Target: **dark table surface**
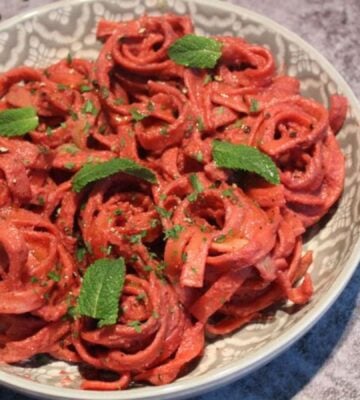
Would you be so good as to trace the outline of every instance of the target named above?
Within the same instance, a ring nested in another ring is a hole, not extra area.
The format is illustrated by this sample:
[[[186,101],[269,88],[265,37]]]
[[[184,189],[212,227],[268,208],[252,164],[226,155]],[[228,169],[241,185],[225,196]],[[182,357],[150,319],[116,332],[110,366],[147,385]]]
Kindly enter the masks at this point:
[[[315,326],[312,330],[288,350],[269,364],[246,377],[230,385],[208,394],[194,398],[193,400],[230,400],[234,399],[251,400],[360,400],[360,269],[358,269],[351,281],[335,304]],[[360,97],[360,0],[289,0],[281,2],[274,0],[232,0],[233,3],[246,7],[269,17],[297,33],[322,53],[344,77],[350,85],[358,98]],[[51,0],[0,0],[0,12],[2,20],[27,9],[51,2]],[[0,388],[0,399],[13,400],[30,400],[26,397],[15,393],[4,388]]]

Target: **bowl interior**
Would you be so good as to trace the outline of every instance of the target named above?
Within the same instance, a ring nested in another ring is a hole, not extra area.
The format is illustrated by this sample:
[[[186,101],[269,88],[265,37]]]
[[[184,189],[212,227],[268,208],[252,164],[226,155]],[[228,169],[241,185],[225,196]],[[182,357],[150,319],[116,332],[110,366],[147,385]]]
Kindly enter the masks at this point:
[[[16,20],[10,20],[0,26],[0,73],[20,64],[43,67],[71,53],[77,57],[96,58],[99,47],[95,39],[95,25],[100,18],[115,20],[134,19],[146,13],[150,15],[168,12],[191,15],[198,33],[240,36],[250,41],[268,46],[275,56],[279,68],[300,79],[303,95],[312,97],[327,106],[330,94],[343,93],[349,98],[351,107],[344,127],[338,137],[346,159],[346,180],[344,193],[338,205],[332,209],[329,215],[308,233],[306,247],[314,251],[315,258],[311,270],[315,288],[314,297],[309,304],[293,313],[285,309],[277,310],[274,319],[264,324],[255,323],[230,336],[208,344],[203,359],[191,373],[169,386],[168,392],[183,391],[187,388],[214,384],[245,373],[264,362],[300,335],[319,317],[335,298],[348,280],[359,259],[360,202],[359,127],[359,108],[349,88],[332,67],[314,50],[294,35],[270,21],[251,12],[229,5],[201,0],[130,0],[114,1],[74,1],[44,8],[43,11]],[[10,385],[12,377],[26,378],[12,383],[26,390],[51,394],[49,389],[35,385],[31,382],[64,388],[77,389],[79,385],[79,375],[75,366],[60,362],[49,362],[39,357],[31,361],[14,366],[0,365],[0,380]],[[138,398],[161,398],[163,392],[156,388],[132,388],[129,392],[112,394],[113,399]],[[72,399],[81,397],[79,391],[71,391],[62,393]],[[109,398],[104,394],[87,393],[83,398]]]

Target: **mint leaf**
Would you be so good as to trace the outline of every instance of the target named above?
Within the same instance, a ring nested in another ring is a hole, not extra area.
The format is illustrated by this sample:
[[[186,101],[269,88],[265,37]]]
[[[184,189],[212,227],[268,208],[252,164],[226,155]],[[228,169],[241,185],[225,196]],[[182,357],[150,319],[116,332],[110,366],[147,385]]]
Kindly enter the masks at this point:
[[[187,67],[200,68],[214,68],[218,60],[221,56],[222,43],[214,39],[202,36],[198,36],[193,34],[188,34],[175,41],[170,47],[168,51],[169,57],[176,63]]]
[[[31,107],[26,107],[24,108],[11,109],[5,110],[0,112],[0,136],[6,136],[8,137],[25,135],[27,133],[37,128],[39,121],[38,117],[37,117],[35,108]]]
[[[275,164],[270,157],[253,147],[245,145],[236,145],[228,142],[215,140],[213,143],[212,155],[214,160],[218,167],[239,170],[255,173],[259,175],[271,184],[279,184],[280,180],[278,170]]]
[[[121,172],[137,177],[152,183],[156,183],[156,176],[151,170],[127,158],[115,158],[113,159],[99,164],[89,163],[84,165],[74,176],[72,180],[72,184],[74,192],[79,192],[88,184],[107,177],[115,174]]]
[[[121,295],[125,278],[125,265],[123,257],[116,260],[108,259],[99,259],[89,266],[84,276],[77,307],[77,313],[86,316],[93,318],[98,319],[98,327],[115,324],[117,322],[119,310],[119,299]]]

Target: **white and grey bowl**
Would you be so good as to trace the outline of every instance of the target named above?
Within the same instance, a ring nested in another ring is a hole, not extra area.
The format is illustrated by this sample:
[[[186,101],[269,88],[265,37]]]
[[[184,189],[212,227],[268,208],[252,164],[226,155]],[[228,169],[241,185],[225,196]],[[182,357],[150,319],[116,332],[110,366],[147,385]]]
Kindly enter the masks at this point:
[[[264,17],[242,8],[212,0],[69,0],[43,7],[0,24],[0,73],[21,64],[38,67],[43,67],[65,57],[70,52],[78,57],[95,58],[100,47],[95,38],[96,23],[101,18],[120,20],[137,18],[145,13],[150,15],[168,12],[191,15],[198,33],[240,36],[250,41],[268,46],[276,57],[277,65],[286,67],[287,73],[300,79],[303,95],[312,97],[327,106],[329,97],[332,93],[342,93],[349,99],[350,107],[346,123],[338,137],[346,159],[346,179],[344,193],[338,205],[329,216],[311,231],[306,247],[314,250],[315,258],[311,271],[316,291],[311,302],[295,313],[290,314],[281,310],[277,311],[273,320],[263,324],[252,324],[232,335],[207,345],[204,357],[193,372],[171,384],[161,387],[140,387],[121,392],[99,392],[78,390],[80,377],[76,366],[60,362],[37,362],[25,363],[20,366],[0,365],[0,383],[27,394],[48,399],[94,400],[99,399],[154,399],[185,398],[230,382],[258,368],[287,348],[312,327],[338,297],[356,268],[360,257],[360,151],[360,107],[348,85],[327,60],[295,34]]]

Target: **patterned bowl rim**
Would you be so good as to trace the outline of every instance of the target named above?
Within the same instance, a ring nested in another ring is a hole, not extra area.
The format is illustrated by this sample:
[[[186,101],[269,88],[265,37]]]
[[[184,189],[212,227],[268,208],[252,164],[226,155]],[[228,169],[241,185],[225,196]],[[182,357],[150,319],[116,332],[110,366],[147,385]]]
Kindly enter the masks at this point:
[[[330,290],[323,294],[317,305],[284,333],[259,349],[237,361],[232,361],[227,365],[206,374],[182,380],[161,387],[147,387],[124,391],[109,391],[105,392],[93,391],[88,391],[57,387],[39,383],[4,372],[0,370],[0,384],[23,393],[44,398],[76,400],[103,400],[111,398],[115,400],[147,400],[151,399],[156,400],[174,398],[180,399],[199,394],[229,383],[261,367],[287,349],[308,331],[326,312],[340,295],[355,271],[360,260],[360,237],[353,248],[352,253],[343,269],[332,284]],[[319,62],[333,80],[337,82],[343,93],[348,99],[356,119],[360,126],[360,104],[349,86],[344,79],[331,63],[312,46],[295,33],[269,18],[240,6],[218,0],[211,0],[211,8],[229,12],[236,11],[260,24],[280,33],[287,39],[295,43]],[[0,23],[0,31],[3,31],[21,22],[46,13],[57,8],[74,6],[85,3],[94,3],[98,0],[64,0],[38,7]],[[182,0],[191,3],[209,6],[208,0]]]

